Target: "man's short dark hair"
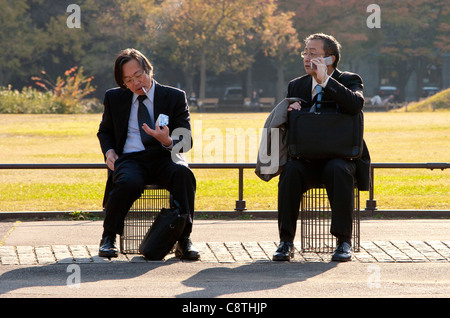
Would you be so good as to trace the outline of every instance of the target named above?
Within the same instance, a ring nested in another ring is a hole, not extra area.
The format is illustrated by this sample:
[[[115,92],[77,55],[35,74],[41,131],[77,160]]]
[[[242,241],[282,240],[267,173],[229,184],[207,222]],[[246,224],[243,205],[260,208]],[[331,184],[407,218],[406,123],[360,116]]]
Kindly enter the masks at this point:
[[[139,51],[135,49],[131,48],[127,48],[119,53],[116,59],[114,66],[114,74],[115,80],[118,86],[124,89],[127,88],[123,81],[123,65],[133,59],[137,60],[141,66],[145,73],[151,75],[153,72],[153,67],[149,60]]]
[[[339,42],[332,36],[321,33],[317,33],[315,34],[309,35],[304,41],[306,45],[310,40],[322,40],[323,42],[323,47],[326,56],[331,56],[331,55],[335,56],[335,62],[334,62],[332,67],[337,68],[340,58],[340,54],[341,46]]]

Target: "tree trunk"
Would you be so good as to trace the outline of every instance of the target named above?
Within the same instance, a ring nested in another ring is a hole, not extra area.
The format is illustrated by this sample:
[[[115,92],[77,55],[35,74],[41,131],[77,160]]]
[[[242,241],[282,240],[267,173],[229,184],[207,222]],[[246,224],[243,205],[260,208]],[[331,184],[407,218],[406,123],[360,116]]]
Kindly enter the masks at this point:
[[[277,61],[277,66],[276,64],[277,71],[277,75],[276,94],[276,103],[278,103],[285,98],[285,89],[284,70],[284,66],[282,61]]]
[[[186,86],[186,88],[185,88],[187,96],[190,96],[193,91],[194,91],[193,82],[193,76],[192,72],[186,70],[184,71]]]
[[[252,64],[250,64],[247,70],[246,75],[246,88],[245,97],[247,98],[251,98],[252,96],[253,87],[252,78]]]
[[[206,59],[205,52],[202,51],[201,54],[200,74],[200,84],[199,95],[199,99],[204,99],[206,94]]]

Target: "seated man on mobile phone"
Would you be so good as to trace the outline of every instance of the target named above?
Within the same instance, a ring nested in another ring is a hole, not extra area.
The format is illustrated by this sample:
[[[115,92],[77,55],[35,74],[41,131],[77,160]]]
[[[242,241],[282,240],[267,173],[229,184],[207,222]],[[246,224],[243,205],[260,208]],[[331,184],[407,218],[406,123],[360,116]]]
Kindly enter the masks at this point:
[[[365,143],[362,156],[356,160],[339,158],[319,159],[309,159],[289,157],[280,175],[278,190],[278,222],[280,243],[272,259],[276,261],[289,261],[293,255],[297,221],[302,194],[309,189],[324,184],[329,198],[332,211],[331,232],[338,240],[337,247],[332,257],[332,261],[351,261],[352,254],[351,250],[353,197],[354,185],[356,180],[359,190],[367,190],[369,183],[370,156]],[[320,33],[308,36],[305,40],[305,48],[302,54],[304,67],[307,74],[291,81],[288,86],[287,97],[297,97],[306,102],[296,102],[289,105],[288,112],[307,111],[335,112],[337,105],[340,111],[355,114],[361,111],[364,105],[363,84],[360,75],[348,72],[342,72],[337,69],[340,58],[340,44],[334,37]],[[326,100],[327,103],[320,104],[320,100]]]

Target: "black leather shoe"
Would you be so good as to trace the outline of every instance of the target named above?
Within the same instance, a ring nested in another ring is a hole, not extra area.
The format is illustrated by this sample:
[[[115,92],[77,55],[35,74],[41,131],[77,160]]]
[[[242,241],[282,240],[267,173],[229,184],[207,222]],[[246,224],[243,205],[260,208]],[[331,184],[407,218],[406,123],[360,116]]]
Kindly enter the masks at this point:
[[[107,236],[101,239],[99,250],[99,256],[102,257],[107,257],[109,258],[114,257],[118,257],[118,250],[115,243],[116,239],[115,237],[111,237]]]
[[[280,242],[280,244],[277,249],[273,255],[273,261],[290,261],[290,259],[294,257],[294,244],[291,242]]]
[[[334,252],[334,253],[332,257],[332,261],[346,262],[351,260],[352,255],[351,246],[348,242],[340,242],[342,243],[338,243],[338,245]]]
[[[175,256],[181,258],[181,259],[194,260],[198,260],[200,257],[199,251],[194,247],[189,237],[187,237],[179,240],[176,245],[175,252]]]

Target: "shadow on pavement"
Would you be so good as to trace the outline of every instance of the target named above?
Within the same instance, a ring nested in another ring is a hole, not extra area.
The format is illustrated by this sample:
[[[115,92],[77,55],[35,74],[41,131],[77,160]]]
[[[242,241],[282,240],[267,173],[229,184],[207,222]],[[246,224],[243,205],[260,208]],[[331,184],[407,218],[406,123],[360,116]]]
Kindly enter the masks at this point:
[[[77,284],[95,283],[105,281],[117,281],[135,278],[167,265],[173,264],[173,262],[163,262],[156,261],[145,263],[124,263],[100,264],[53,264],[41,266],[30,266],[11,270],[3,273],[0,277],[0,296],[12,291],[24,288],[43,287],[71,287]],[[81,297],[88,297],[92,295],[86,294]],[[98,289],[102,289],[101,285],[99,285]],[[125,293],[122,297],[128,297]],[[55,295],[55,292],[50,293]]]
[[[176,296],[180,298],[194,298],[198,297],[207,298],[212,298],[232,294],[275,289],[288,284],[304,281],[310,278],[321,274],[337,266],[337,262],[321,263],[312,262],[310,263],[291,263],[283,262],[277,263],[272,262],[268,263],[254,263],[234,268],[218,267],[205,269],[187,279],[182,282],[185,286],[202,289],[181,294]],[[280,297],[290,297],[290,295],[280,295]]]
[[[235,267],[235,264],[226,265],[208,264],[205,270],[205,264],[195,263],[185,264],[178,262],[169,261],[167,262],[128,263],[96,264],[53,264],[42,266],[30,266],[6,271],[0,277],[0,296],[5,297],[11,291],[19,292],[20,297],[28,294],[27,288],[41,287],[43,290],[31,291],[31,295],[43,295],[64,297],[68,296],[85,297],[111,296],[118,297],[130,297],[137,292],[141,291],[140,297],[160,297],[193,298],[211,298],[255,291],[269,291],[293,283],[305,281],[309,278],[319,275],[337,266],[336,262],[324,263],[276,263],[272,262],[264,263],[253,263]],[[171,265],[176,265],[177,270],[181,272],[179,281],[174,276]],[[173,290],[155,291],[155,288],[164,288],[166,279]],[[77,291],[64,288],[78,283],[82,285]],[[185,287],[197,288],[198,290],[181,293]],[[135,278],[139,278],[139,287],[135,281],[126,281]],[[183,280],[189,272],[194,273],[188,278]],[[95,286],[88,283],[100,283]],[[15,297],[16,293],[8,295]],[[186,272],[182,267],[186,265]],[[181,286],[178,291],[176,285]],[[125,292],[130,288],[130,293]]]

